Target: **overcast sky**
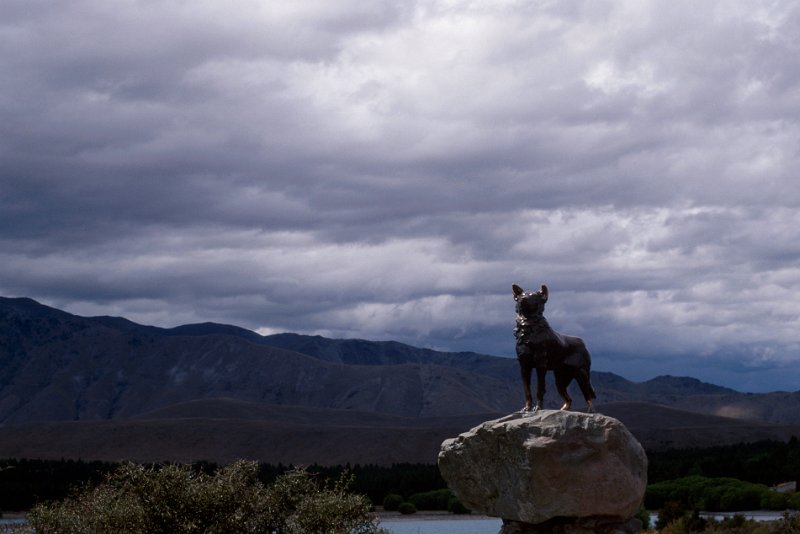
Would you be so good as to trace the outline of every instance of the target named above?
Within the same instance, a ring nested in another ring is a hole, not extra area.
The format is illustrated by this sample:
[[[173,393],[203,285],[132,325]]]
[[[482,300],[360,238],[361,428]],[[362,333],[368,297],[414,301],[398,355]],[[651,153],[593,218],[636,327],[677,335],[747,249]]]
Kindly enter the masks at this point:
[[[117,315],[159,327],[214,320],[268,333],[287,331],[406,342],[420,347],[514,355],[512,282],[533,290],[546,283],[551,291],[546,315],[554,329],[584,338],[594,356],[593,368],[640,381],[664,374],[688,376],[746,391],[799,390],[800,384],[800,10],[794,2],[662,1],[319,1],[3,0],[0,4],[0,295],[29,297],[79,315]]]

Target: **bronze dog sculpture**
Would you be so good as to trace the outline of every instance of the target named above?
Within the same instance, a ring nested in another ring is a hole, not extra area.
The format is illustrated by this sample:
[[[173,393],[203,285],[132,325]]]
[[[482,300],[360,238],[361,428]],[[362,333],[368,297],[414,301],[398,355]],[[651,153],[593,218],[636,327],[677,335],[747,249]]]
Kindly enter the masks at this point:
[[[545,304],[548,298],[548,288],[543,284],[539,292],[525,292],[519,285],[511,284],[517,312],[515,333],[516,349],[526,401],[522,411],[536,411],[544,406],[545,380],[547,370],[553,370],[557,391],[564,400],[561,410],[570,410],[572,400],[567,391],[569,385],[575,378],[587,403],[589,413],[593,411],[593,399],[597,398],[590,381],[591,357],[582,339],[578,337],[562,335],[551,328],[543,315]],[[535,368],[537,377],[537,405],[533,405],[531,390],[531,375]]]

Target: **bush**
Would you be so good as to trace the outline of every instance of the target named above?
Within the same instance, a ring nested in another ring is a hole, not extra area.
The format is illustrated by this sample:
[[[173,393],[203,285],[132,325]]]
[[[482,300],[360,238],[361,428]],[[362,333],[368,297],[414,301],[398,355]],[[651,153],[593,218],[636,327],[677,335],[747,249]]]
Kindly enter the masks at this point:
[[[396,511],[401,503],[405,501],[404,500],[401,495],[395,494],[387,494],[383,501],[383,506],[384,510],[389,511]]]
[[[699,512],[695,510],[691,512],[686,512],[679,516],[675,516],[671,520],[663,522],[661,527],[657,526],[659,534],[682,534],[694,532],[706,532],[706,528],[709,522],[705,519],[699,516]],[[662,524],[660,516],[658,524]]]
[[[780,521],[775,526],[774,532],[779,532],[783,534],[791,533],[793,534],[800,533],[800,514],[796,513],[791,513],[787,511],[783,515]]]
[[[448,503],[448,512],[455,514],[468,514],[472,512],[467,508],[455,497],[451,497]]]
[[[257,478],[258,467],[256,462],[239,461],[211,475],[195,472],[187,467],[169,465],[159,468],[146,468],[132,464],[124,464],[98,486],[86,489],[59,503],[46,503],[35,506],[27,516],[37,534],[57,533],[62,534],[90,532],[101,533],[166,533],[281,532],[286,534],[351,532],[359,534],[381,533],[370,510],[371,505],[366,497],[347,492],[353,478],[344,475],[333,484],[322,487],[304,470],[298,469],[285,473],[269,486],[264,486]]]
[[[413,503],[409,502],[403,502],[398,506],[398,510],[401,514],[408,515],[416,513],[417,509]]]
[[[761,508],[769,510],[778,510],[778,511],[787,509],[789,505],[789,496],[783,493],[779,493],[775,491],[770,491],[762,495],[761,494],[760,505]]]
[[[709,478],[698,476],[691,476],[680,479],[656,483],[648,486],[645,496],[645,506],[650,509],[657,509],[663,506],[668,502],[679,502],[687,509],[701,509],[711,511],[734,511],[760,508],[762,499],[770,500],[771,490],[765,485],[746,482],[730,478]]]
[[[418,510],[448,510],[449,501],[453,496],[452,492],[448,489],[441,489],[427,492],[414,494],[409,497],[409,502],[413,503]]]
[[[741,514],[734,514],[733,516],[724,518],[720,521],[720,527],[729,530],[727,531],[732,531],[744,529],[747,526],[748,522],[747,518]]]
[[[683,519],[686,513],[686,509],[680,502],[672,501],[667,501],[662,508],[658,510],[658,519],[655,526],[658,531],[661,531],[674,522]]]
[[[650,528],[651,518],[649,511],[642,505],[639,511],[635,517],[642,522],[642,526],[644,530],[648,530]]]

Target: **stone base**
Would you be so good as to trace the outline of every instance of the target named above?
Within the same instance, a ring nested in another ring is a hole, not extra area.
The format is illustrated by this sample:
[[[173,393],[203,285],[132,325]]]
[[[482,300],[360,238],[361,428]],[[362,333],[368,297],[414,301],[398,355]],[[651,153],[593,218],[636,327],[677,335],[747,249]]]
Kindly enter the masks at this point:
[[[555,518],[588,518],[602,518],[625,522],[639,512],[647,484],[647,459],[644,450],[632,434],[616,419],[598,414],[548,410],[540,410],[534,414],[514,414],[492,421],[488,421],[443,443],[438,458],[440,472],[459,501],[470,510],[491,516],[539,526]],[[562,532],[592,532],[588,529]]]
[[[513,520],[503,519],[503,524],[498,534],[634,534],[640,531],[643,525],[640,519],[632,518],[626,521],[622,521],[618,518],[598,517],[568,518],[557,517],[544,522],[536,524],[527,523]]]

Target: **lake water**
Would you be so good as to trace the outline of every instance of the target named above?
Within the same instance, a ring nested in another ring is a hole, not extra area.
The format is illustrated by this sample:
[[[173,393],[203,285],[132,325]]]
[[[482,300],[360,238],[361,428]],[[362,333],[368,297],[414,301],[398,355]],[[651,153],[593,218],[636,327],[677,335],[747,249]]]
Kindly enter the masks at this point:
[[[482,517],[478,518],[466,516],[455,519],[450,514],[441,516],[412,518],[408,516],[401,518],[395,516],[383,517],[379,525],[394,534],[498,534],[503,522],[499,519]],[[738,514],[757,521],[774,521],[781,518],[782,512],[766,511],[745,511],[732,513],[701,513],[701,515],[708,518],[713,517],[718,520]],[[651,511],[651,528],[657,520],[657,513]]]
[[[388,530],[393,534],[497,534],[502,526],[502,520],[494,518],[467,516],[454,516],[450,514],[411,517],[394,515],[381,516],[380,526]],[[737,513],[743,515],[749,519],[754,519],[758,521],[771,521],[780,519],[782,513],[769,511],[746,511]],[[13,516],[0,519],[0,534],[8,527],[15,524],[19,525],[25,522],[24,517]],[[726,516],[734,515],[734,513],[701,513],[705,517],[714,517],[719,520]],[[657,517],[657,513],[651,512],[651,526],[655,524]]]
[[[759,510],[753,511],[725,512],[701,512],[699,515],[706,518],[713,518],[717,520],[720,520],[738,515],[744,516],[745,518],[757,521],[774,521],[779,520],[782,516],[782,512]],[[654,516],[653,524],[657,519],[657,513]]]
[[[15,514],[5,514],[0,520],[0,534],[10,531],[12,527],[22,525],[26,523],[24,516],[20,516]]]
[[[394,520],[386,519],[381,521],[380,526],[388,530],[393,534],[498,534],[502,524],[501,519],[488,518],[474,519],[470,518],[458,519],[440,519],[426,519],[414,520],[408,519]]]

